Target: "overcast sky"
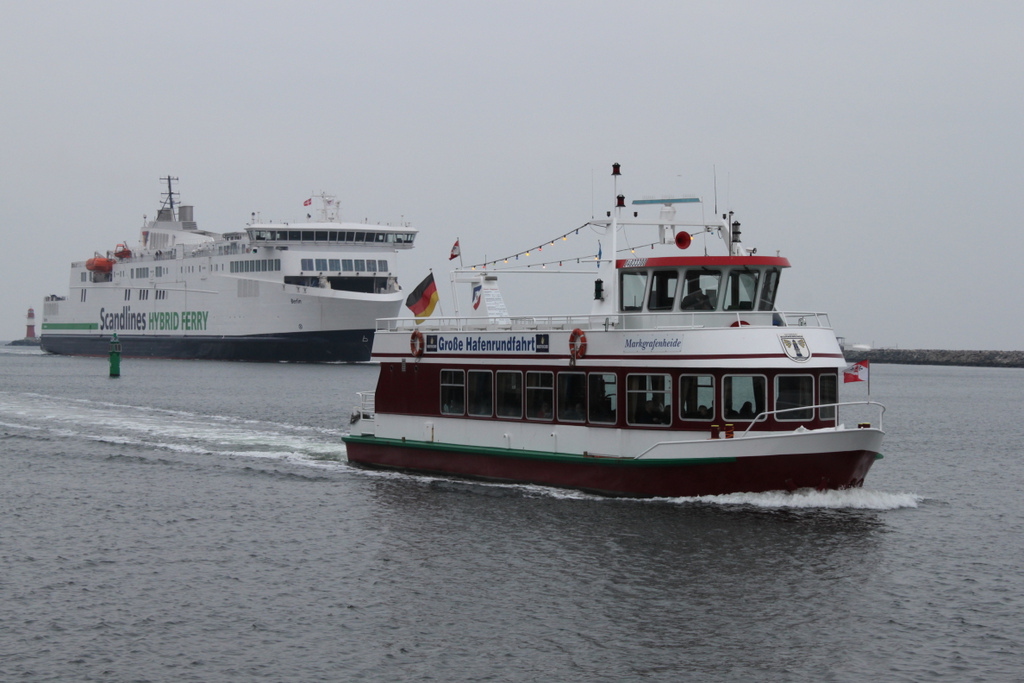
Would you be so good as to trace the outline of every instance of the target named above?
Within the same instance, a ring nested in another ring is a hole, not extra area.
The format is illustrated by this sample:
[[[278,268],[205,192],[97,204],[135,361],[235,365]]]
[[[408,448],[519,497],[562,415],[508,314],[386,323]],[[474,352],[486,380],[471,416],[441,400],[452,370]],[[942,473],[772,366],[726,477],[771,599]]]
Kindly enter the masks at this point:
[[[178,176],[182,203],[193,204],[200,227],[216,231],[241,230],[253,210],[266,219],[299,220],[311,191],[336,193],[346,219],[412,223],[422,231],[417,248],[398,263],[400,281],[408,291],[433,267],[446,313],[451,313],[447,255],[458,236],[466,263],[520,251],[576,227],[612,203],[611,163],[623,164],[619,189],[630,199],[662,192],[699,194],[712,214],[717,171],[719,210],[734,209],[747,246],[791,259],[780,288],[780,309],[828,311],[837,332],[853,342],[907,348],[1024,349],[1020,236],[1024,215],[1024,3],[1016,2],[557,2],[143,2],[0,2],[0,228],[4,237],[0,339],[23,337],[25,311],[33,305],[41,322],[43,295],[68,293],[68,265],[137,238],[143,214],[155,215],[164,174]],[[588,313],[591,281],[555,277],[538,284],[502,279],[510,312]],[[564,243],[566,257],[595,252],[596,236]]]

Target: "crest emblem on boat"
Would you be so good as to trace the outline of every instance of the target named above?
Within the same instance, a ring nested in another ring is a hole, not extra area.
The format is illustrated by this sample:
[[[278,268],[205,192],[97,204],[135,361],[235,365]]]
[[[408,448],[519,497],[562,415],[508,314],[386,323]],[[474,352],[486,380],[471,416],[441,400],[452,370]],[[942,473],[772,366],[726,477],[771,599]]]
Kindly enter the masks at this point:
[[[787,356],[793,360],[799,362],[804,362],[810,359],[812,355],[811,350],[802,335],[785,335],[780,337],[780,341]]]

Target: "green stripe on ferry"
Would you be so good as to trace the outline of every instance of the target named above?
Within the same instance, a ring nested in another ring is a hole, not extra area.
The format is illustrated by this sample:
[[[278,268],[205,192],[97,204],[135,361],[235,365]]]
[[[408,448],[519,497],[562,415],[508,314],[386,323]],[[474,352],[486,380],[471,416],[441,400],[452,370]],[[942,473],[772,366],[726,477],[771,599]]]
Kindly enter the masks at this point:
[[[642,459],[593,456],[578,454],[555,453],[551,452],[488,447],[408,440],[349,435],[342,437],[342,441],[370,445],[384,445],[388,446],[484,455],[577,463],[598,464],[610,466],[667,466],[713,464],[735,462],[736,457],[661,459]]]
[[[94,330],[98,329],[98,323],[92,322],[94,323],[42,323],[42,330]]]

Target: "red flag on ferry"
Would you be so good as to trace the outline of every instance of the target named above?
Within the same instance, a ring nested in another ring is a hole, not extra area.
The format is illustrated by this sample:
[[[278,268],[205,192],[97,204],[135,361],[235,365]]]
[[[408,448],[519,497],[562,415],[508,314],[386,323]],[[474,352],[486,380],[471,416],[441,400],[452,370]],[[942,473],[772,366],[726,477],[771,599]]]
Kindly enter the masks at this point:
[[[304,201],[303,206],[310,206],[312,202],[312,200],[313,199],[309,198],[308,199]]]
[[[844,369],[844,383],[855,382],[863,382],[869,380],[869,360],[864,360],[857,363],[851,364]]]
[[[417,319],[417,324],[427,317],[431,315],[438,301],[438,295],[432,272],[416,287],[406,300],[406,305],[413,313]]]
[[[459,240],[457,239],[452,247],[450,255],[449,260],[452,260],[460,256],[461,254],[459,243]]]

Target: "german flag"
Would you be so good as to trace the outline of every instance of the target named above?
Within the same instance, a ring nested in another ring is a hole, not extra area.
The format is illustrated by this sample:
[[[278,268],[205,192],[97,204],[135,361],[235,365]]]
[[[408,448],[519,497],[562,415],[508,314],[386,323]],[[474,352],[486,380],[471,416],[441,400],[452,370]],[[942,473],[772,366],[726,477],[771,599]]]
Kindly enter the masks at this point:
[[[418,324],[431,315],[438,301],[438,296],[437,289],[431,272],[416,288],[409,296],[406,301],[406,306],[411,309],[416,318]]]

